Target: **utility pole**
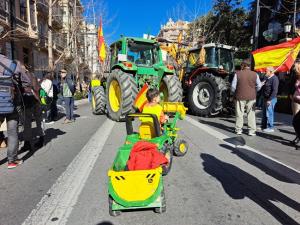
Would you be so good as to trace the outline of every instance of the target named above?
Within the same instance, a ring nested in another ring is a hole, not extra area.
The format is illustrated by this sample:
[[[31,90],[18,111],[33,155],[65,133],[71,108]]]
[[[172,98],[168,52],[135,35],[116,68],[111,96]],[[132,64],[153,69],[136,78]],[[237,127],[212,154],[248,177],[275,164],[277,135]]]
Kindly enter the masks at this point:
[[[53,57],[53,48],[52,31],[52,20],[53,14],[52,7],[53,1],[51,0],[49,0],[48,3],[49,6],[47,7],[49,8],[48,15],[48,66],[50,71],[53,72],[54,68]]]
[[[253,50],[256,50],[258,47],[259,30],[260,12],[260,0],[256,0],[256,17],[255,22],[254,26],[255,24],[254,35],[254,41]]]

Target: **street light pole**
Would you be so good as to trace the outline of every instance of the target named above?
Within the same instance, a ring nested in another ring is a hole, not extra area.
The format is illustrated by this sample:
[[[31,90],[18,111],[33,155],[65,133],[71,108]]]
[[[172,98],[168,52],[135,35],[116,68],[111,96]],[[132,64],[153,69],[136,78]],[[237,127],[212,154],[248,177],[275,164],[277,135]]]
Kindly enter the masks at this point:
[[[260,14],[260,0],[256,0],[256,15],[255,24],[254,37],[254,41],[253,50],[256,50],[258,47],[259,30],[259,26]]]

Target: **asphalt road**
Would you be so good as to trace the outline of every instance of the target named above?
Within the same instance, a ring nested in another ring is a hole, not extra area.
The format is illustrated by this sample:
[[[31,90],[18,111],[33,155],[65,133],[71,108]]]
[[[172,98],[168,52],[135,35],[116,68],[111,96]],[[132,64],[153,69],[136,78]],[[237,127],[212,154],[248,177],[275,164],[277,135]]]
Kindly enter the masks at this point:
[[[151,210],[145,210],[124,212],[118,217],[112,217],[108,215],[107,186],[107,172],[111,165],[117,152],[117,148],[123,144],[126,132],[124,124],[111,122],[104,116],[92,116],[89,109],[87,104],[78,107],[77,113],[79,116],[75,124],[63,125],[58,122],[47,129],[52,134],[46,146],[27,159],[24,164],[15,170],[9,172],[2,160],[0,167],[1,182],[0,187],[0,225],[7,225],[30,224],[106,225],[111,224],[163,225],[196,224],[204,225],[217,224],[292,224],[300,224],[300,191],[299,184],[292,182],[241,154],[235,148],[204,128],[198,126],[198,117],[179,122],[180,136],[187,140],[190,146],[189,152],[183,158],[174,158],[171,171],[164,179],[165,190],[167,201],[167,212],[163,214],[156,214]],[[0,160],[6,157],[1,151]],[[282,146],[278,142],[277,149]]]

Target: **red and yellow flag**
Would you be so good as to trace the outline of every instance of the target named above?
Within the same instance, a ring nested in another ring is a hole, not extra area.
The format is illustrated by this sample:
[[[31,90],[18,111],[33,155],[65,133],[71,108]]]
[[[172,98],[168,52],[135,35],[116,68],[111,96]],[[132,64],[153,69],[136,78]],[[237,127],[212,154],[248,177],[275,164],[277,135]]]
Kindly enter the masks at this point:
[[[146,93],[147,92],[149,88],[147,84],[144,84],[144,86],[142,88],[139,92],[136,98],[134,103],[134,107],[136,107],[141,113],[143,109],[143,108],[147,102]]]
[[[264,47],[256,50],[252,52],[255,64],[254,70],[258,72],[265,72],[267,67],[271,66],[275,68],[277,72],[286,72],[290,70],[296,59],[300,49],[300,38],[295,38],[293,40],[276,45]]]
[[[106,57],[106,53],[105,42],[103,34],[103,28],[102,19],[101,17],[100,22],[98,30],[98,50],[99,60],[102,64],[105,61]]]

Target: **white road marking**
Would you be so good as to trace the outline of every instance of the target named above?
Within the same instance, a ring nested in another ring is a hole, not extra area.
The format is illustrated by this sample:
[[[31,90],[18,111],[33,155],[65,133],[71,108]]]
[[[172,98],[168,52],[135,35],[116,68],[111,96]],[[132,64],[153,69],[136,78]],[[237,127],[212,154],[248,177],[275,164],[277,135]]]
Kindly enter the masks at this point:
[[[91,172],[98,157],[102,151],[104,145],[111,132],[115,122],[107,119],[101,127],[96,132],[80,152],[73,160],[64,173],[59,177],[55,183],[37,205],[36,209],[34,209],[23,223],[23,225],[45,225],[49,224],[54,225],[62,225],[66,224],[76,202]]]
[[[230,138],[230,137],[218,131],[217,131],[210,127],[195,120],[190,117],[186,116],[186,121],[199,128],[209,134],[215,137],[220,140],[224,141],[224,139]],[[300,171],[289,166],[257,150],[249,146],[245,145],[244,144],[243,148],[253,152],[262,156],[279,164],[299,174],[300,174]],[[231,145],[230,146],[235,148],[236,146],[232,144],[225,141],[227,145]]]

